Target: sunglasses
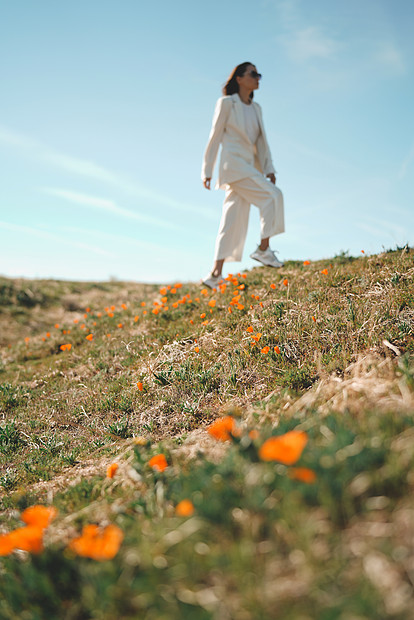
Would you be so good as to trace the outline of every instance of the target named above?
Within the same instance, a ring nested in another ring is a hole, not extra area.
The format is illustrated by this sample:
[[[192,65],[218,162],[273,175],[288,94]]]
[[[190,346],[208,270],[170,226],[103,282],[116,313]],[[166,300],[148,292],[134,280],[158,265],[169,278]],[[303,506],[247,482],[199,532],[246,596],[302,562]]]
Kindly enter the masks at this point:
[[[252,78],[256,78],[261,79],[263,75],[254,70],[252,70],[247,74],[250,75]]]

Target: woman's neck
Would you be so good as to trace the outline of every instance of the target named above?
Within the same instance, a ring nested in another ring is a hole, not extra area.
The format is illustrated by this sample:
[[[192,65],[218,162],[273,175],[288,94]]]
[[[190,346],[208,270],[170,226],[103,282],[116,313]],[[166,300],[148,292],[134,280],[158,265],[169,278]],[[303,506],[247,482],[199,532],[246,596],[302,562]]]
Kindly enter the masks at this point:
[[[239,86],[239,96],[242,102],[248,105],[251,103],[251,100],[250,96],[251,92],[249,89],[246,89],[241,86]]]

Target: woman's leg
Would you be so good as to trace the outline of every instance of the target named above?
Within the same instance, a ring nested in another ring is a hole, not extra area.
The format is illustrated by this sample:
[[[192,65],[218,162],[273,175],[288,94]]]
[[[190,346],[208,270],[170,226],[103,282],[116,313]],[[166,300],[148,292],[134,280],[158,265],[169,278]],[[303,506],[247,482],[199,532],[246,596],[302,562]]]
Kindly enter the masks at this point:
[[[261,241],[260,250],[266,250],[269,246],[269,238],[277,234],[284,232],[284,211],[283,196],[281,190],[260,175],[246,178],[232,184],[233,191],[239,194],[245,200],[259,208],[260,213],[261,235]]]
[[[223,211],[216,242],[215,253],[215,261],[212,275],[217,276],[221,275],[223,264],[226,261],[241,261],[243,249],[247,232],[250,207],[250,203],[237,193],[233,191],[232,186],[228,186],[225,195],[223,206]]]

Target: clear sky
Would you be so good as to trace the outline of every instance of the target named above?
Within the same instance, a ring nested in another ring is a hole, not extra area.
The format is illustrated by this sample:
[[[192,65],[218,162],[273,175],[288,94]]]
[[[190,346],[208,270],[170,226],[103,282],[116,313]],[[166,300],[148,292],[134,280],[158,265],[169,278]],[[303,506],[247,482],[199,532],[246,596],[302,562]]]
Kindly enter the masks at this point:
[[[0,0],[0,271],[1,275],[92,280],[117,279],[161,282],[197,280],[210,270],[224,192],[204,190],[199,175],[216,99],[233,66],[248,60],[264,75],[255,99],[261,104],[279,185],[285,196],[286,233],[271,240],[281,259],[315,259],[332,256],[342,251],[372,253],[414,241],[414,2],[410,0],[223,0],[160,0],[151,3],[138,0],[36,0]],[[227,273],[254,265],[249,256],[259,238],[258,210],[252,206],[249,231],[242,263],[227,263]]]

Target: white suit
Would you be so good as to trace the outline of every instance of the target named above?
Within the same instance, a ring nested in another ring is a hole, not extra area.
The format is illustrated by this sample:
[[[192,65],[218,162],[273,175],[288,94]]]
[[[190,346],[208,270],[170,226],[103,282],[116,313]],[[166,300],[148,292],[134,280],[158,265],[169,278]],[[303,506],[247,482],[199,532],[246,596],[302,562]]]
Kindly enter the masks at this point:
[[[246,133],[243,104],[238,94],[221,97],[216,105],[212,126],[204,156],[202,170],[202,179],[211,178],[220,145],[222,145],[219,167],[219,172],[216,188],[225,189],[226,193],[223,208],[223,213],[216,244],[215,260],[240,261],[247,232],[250,204],[254,204],[260,209],[261,227],[261,239],[284,232],[284,215],[283,196],[280,190],[264,177],[271,173],[275,173],[264,129],[261,108],[256,102],[252,102],[258,120],[259,134],[254,145]]]

